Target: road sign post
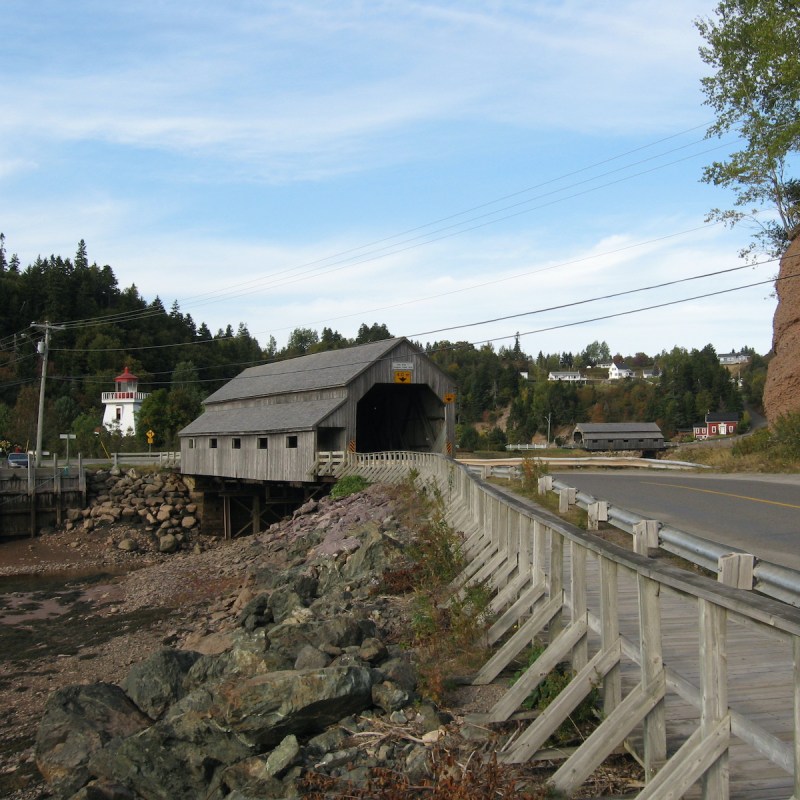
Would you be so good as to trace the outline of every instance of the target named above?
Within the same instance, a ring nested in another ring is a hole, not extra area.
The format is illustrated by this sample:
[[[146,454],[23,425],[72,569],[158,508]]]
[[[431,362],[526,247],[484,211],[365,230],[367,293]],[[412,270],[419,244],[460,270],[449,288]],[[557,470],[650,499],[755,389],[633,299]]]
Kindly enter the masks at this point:
[[[66,440],[66,463],[67,469],[69,469],[70,463],[70,440],[76,439],[76,434],[65,433],[67,434],[60,434],[60,439]]]

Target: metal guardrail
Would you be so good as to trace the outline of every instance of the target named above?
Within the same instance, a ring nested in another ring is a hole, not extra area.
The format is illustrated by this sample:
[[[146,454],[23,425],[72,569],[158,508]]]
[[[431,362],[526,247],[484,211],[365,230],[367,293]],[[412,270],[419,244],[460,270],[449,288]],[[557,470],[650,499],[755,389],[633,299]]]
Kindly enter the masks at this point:
[[[617,528],[633,534],[637,527],[651,520],[657,525],[657,546],[687,561],[717,574],[720,580],[725,581],[723,563],[731,556],[739,556],[739,563],[749,564],[745,576],[737,569],[735,584],[737,588],[748,588],[800,608],[800,572],[756,557],[737,547],[722,544],[642,516],[621,507],[606,503],[607,522]],[[591,506],[599,501],[589,493],[576,490],[563,481],[552,480],[552,489],[557,492],[575,490],[575,504],[587,512]]]
[[[800,608],[800,572],[756,557],[737,547],[721,544],[657,521],[658,529],[658,546],[662,549],[721,576],[723,559],[732,555],[752,557],[752,576],[749,587],[766,595]],[[620,507],[607,504],[607,521],[618,528],[632,534],[636,525],[646,522],[646,518]],[[576,504],[587,512],[590,506],[599,500],[588,493],[576,490]],[[573,488],[563,481],[553,480],[552,487],[554,491],[569,490]],[[738,588],[749,588],[741,585],[741,577]]]
[[[751,589],[796,607],[800,607],[800,572],[759,558],[737,547],[721,544],[655,520],[657,527],[657,547],[718,575],[721,580],[728,580],[723,566],[731,556],[737,556],[740,564],[746,564],[744,573],[738,568],[735,573],[735,584],[737,588]],[[648,519],[623,508],[607,503],[607,522],[617,528],[633,535],[635,526],[645,523]],[[520,465],[498,464],[488,464],[484,466],[466,465],[469,472],[483,478],[495,477],[511,481],[521,475]],[[592,504],[602,501],[588,493],[577,490],[562,481],[552,480],[552,490],[557,492],[573,490],[575,494],[575,503],[586,512]],[[684,462],[651,461],[648,466],[664,468],[684,468],[695,465]]]

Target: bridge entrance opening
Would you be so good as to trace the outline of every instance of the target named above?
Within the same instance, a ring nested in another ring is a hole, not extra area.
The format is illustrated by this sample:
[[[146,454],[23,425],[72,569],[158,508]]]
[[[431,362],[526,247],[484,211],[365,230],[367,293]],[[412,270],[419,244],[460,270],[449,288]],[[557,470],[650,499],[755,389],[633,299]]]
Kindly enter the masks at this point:
[[[443,452],[446,434],[445,427],[445,406],[428,385],[413,385],[375,384],[357,404],[356,443],[358,452],[378,452],[396,450],[426,452]]]

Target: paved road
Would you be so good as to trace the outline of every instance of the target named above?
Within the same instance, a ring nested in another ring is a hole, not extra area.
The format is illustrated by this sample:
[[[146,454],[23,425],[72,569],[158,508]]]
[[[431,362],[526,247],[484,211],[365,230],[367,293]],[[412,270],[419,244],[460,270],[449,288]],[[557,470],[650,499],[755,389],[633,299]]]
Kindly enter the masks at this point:
[[[559,480],[623,508],[717,542],[734,546],[766,560],[800,570],[800,475],[725,475],[625,472],[595,472],[573,471],[555,474]]]

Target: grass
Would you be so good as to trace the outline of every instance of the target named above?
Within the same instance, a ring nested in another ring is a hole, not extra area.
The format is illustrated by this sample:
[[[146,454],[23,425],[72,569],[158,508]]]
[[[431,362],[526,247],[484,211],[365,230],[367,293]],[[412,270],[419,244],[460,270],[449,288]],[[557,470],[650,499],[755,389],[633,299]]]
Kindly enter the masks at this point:
[[[687,461],[708,467],[720,473],[767,473],[790,474],[800,472],[800,459],[785,454],[769,447],[750,450],[748,444],[741,447],[736,443],[729,447],[710,447],[687,445],[677,449],[672,455],[674,459]],[[742,444],[748,441],[742,439]]]

